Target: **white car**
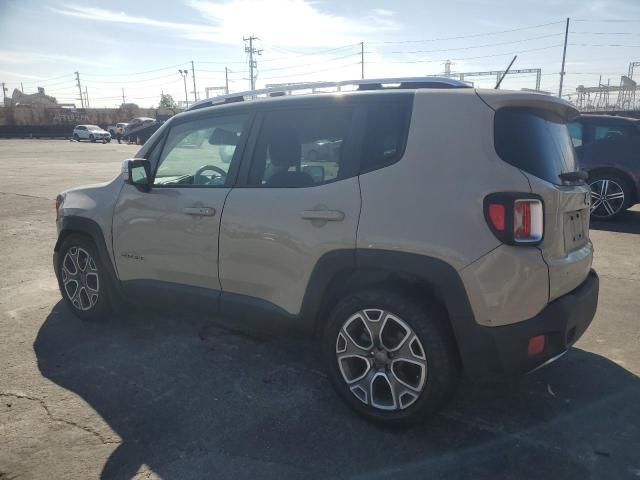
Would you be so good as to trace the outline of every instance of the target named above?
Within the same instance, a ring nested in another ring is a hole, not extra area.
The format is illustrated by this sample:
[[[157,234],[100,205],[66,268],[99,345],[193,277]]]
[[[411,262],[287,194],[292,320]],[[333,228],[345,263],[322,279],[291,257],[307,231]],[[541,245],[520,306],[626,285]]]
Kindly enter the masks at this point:
[[[84,140],[90,140],[91,142],[102,141],[111,142],[111,135],[106,131],[98,126],[94,125],[77,125],[73,131],[73,139],[77,141]]]

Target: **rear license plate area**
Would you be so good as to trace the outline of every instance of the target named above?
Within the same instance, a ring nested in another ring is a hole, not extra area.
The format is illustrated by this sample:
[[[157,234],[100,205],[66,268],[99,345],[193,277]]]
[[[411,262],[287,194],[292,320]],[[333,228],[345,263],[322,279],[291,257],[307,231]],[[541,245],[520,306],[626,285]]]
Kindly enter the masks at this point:
[[[587,209],[564,213],[564,235],[565,251],[570,252],[579,249],[588,243],[588,219],[589,211]]]

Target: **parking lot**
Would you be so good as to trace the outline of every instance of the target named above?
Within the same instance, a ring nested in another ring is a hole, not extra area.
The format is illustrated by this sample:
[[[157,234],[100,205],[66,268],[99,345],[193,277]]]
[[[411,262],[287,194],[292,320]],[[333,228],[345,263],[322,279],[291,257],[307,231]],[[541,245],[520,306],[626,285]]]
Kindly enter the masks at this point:
[[[333,392],[313,345],[300,340],[234,332],[216,326],[216,318],[137,311],[100,324],[82,323],[62,304],[51,264],[55,233],[54,195],[70,187],[109,180],[119,173],[121,159],[133,157],[138,147],[128,145],[79,143],[60,140],[0,140],[0,247],[3,266],[0,287],[0,479],[129,478],[275,478],[561,478],[565,479],[640,478],[640,208],[636,207],[616,222],[594,225],[590,235],[595,245],[595,265],[601,280],[598,313],[589,331],[563,359],[518,381],[481,385],[464,380],[451,406],[428,422],[407,431],[381,429],[356,416]]]

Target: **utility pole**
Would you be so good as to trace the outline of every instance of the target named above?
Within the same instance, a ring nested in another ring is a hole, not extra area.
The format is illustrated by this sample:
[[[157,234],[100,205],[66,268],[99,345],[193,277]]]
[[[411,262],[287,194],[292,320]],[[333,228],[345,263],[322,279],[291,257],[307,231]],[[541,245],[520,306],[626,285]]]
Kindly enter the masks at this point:
[[[361,49],[361,78],[363,81],[365,77],[364,74],[364,42],[361,41],[360,43]]]
[[[567,46],[569,26],[570,19],[568,16],[566,20],[566,25],[564,42],[561,71],[560,74],[559,93],[558,95],[560,99],[562,97],[563,83],[565,72],[565,63]]]
[[[229,95],[229,88],[228,73],[228,69],[229,68],[225,67],[225,94]]]
[[[255,90],[255,86],[256,76],[254,72],[257,68],[257,62],[254,58],[254,55],[261,55],[263,50],[254,48],[254,41],[259,39],[253,35],[248,37],[243,37],[243,41],[250,43],[247,47],[245,44],[245,53],[249,54],[250,85],[250,90]]]
[[[197,102],[197,96],[196,83],[195,74],[194,63],[192,59],[191,63],[192,69],[193,86],[194,90],[193,92],[194,96],[194,103]]]
[[[77,72],[74,72],[76,76],[76,80],[77,86],[79,90],[81,104],[81,108],[84,109],[84,103],[83,94],[80,81],[79,72],[75,71]]]
[[[6,106],[6,92],[7,90],[5,86],[5,82],[2,82],[1,84],[2,88],[3,100],[3,106]]]
[[[187,109],[189,105],[188,102],[187,88],[186,83],[186,78],[188,74],[188,70],[185,69],[185,70],[180,69],[179,72],[183,79],[184,85],[185,97],[185,101],[186,107]]]
[[[126,104],[125,95],[124,88],[122,88],[122,103],[123,105]]]
[[[89,108],[90,108],[89,99],[86,85],[85,87],[85,97],[86,107]]]

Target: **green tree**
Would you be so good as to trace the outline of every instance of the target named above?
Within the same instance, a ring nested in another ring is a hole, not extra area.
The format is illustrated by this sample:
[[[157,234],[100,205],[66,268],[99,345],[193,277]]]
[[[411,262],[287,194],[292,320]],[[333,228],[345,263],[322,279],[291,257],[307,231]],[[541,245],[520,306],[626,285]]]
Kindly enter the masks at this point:
[[[159,105],[159,108],[175,109],[177,108],[177,104],[173,98],[170,94],[161,94]]]

